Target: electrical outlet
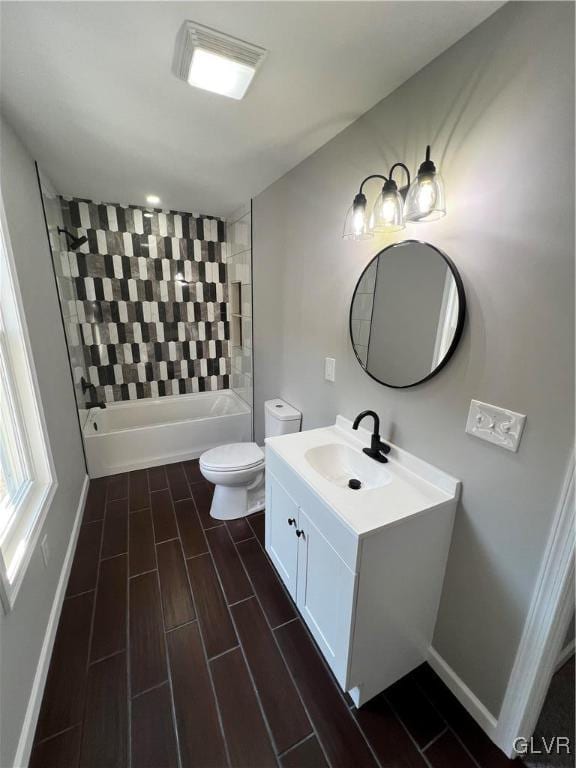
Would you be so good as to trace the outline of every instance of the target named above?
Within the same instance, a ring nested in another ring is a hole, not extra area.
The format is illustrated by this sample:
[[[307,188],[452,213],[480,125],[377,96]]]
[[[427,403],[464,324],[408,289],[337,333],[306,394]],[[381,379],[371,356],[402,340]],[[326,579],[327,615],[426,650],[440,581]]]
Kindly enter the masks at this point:
[[[43,559],[45,567],[49,566],[48,565],[49,557],[50,553],[47,538],[47,534],[45,534],[42,539],[40,545]]]
[[[514,452],[518,450],[519,445],[526,419],[525,415],[478,401],[472,399],[466,426],[466,432],[472,435]]]
[[[335,359],[327,357],[325,360],[325,365],[324,376],[325,380],[332,382],[336,381],[335,380]]]

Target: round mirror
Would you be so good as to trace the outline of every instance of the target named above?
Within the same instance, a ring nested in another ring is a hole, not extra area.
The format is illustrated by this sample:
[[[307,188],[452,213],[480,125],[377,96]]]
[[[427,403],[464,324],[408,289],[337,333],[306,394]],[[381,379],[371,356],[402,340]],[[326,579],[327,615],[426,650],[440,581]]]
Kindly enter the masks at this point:
[[[405,388],[424,382],[439,372],[452,355],[461,336],[465,317],[465,297],[462,281],[454,265],[448,257],[432,245],[416,241],[405,241],[386,248],[376,255],[363,272],[355,288],[350,311],[350,331],[352,343],[358,360],[367,373],[381,383],[393,388]]]

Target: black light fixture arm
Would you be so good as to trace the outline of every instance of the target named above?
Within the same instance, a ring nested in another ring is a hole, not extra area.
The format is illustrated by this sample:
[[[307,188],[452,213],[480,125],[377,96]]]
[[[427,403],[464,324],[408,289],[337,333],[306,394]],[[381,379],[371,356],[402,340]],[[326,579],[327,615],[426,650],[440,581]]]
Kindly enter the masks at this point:
[[[425,161],[420,165],[418,172],[418,176],[420,177],[433,174],[436,172],[436,167],[434,163],[430,158],[431,152],[431,146],[427,144]]]
[[[393,177],[393,174],[396,168],[401,168],[404,170],[407,180],[406,186],[410,188],[411,180],[411,176],[409,170],[405,164],[401,162],[396,162],[390,169],[389,173],[389,177],[392,181]]]
[[[370,174],[363,179],[346,215],[343,234],[344,239],[364,240],[380,232],[393,232],[403,229],[407,221],[432,221],[445,215],[446,211],[442,177],[437,173],[435,164],[431,159],[431,147],[427,144],[425,159],[420,165],[414,180],[407,166],[402,162],[395,162],[390,168],[388,177],[378,173]],[[368,200],[364,190],[366,183],[376,178],[383,184],[380,193],[376,198],[371,214],[368,210]],[[403,171],[402,185],[395,180],[394,174],[398,175],[398,168]]]
[[[387,183],[388,179],[388,178],[380,174],[372,174],[368,176],[361,182],[361,184],[359,190],[359,194],[363,194],[363,188],[365,183],[372,179],[378,179],[382,180]]]

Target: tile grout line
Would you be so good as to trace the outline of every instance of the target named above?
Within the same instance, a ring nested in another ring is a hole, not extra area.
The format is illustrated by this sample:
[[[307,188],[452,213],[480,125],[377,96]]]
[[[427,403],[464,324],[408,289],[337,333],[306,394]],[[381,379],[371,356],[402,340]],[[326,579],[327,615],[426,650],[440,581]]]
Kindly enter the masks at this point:
[[[426,751],[430,747],[442,736],[450,730],[447,724],[445,727],[429,741],[426,745],[419,748],[422,753]]]
[[[99,590],[100,574],[100,559],[103,545],[106,510],[108,491],[108,480],[107,478],[104,499],[104,516],[102,520],[98,559],[96,582],[94,588],[94,596],[91,617],[85,674],[84,689],[84,697],[82,709],[81,729],[79,753],[81,758],[82,753],[82,749],[84,742],[84,730],[86,715],[87,695],[87,691],[89,676],[90,658],[91,658],[96,608]],[[75,558],[77,553],[76,549]]]
[[[227,767],[232,765],[231,757],[217,694],[209,659],[207,652],[201,624],[198,617],[196,600],[190,577],[186,563],[186,558],[184,558],[186,574],[198,623],[198,632],[203,653],[204,661],[211,687],[215,710],[219,725],[227,763]],[[192,494],[192,501],[197,520],[203,532],[204,531],[194,496]],[[184,551],[181,539],[180,544],[183,557],[184,557]],[[213,565],[218,579],[219,577],[218,572],[213,561]],[[204,534],[207,546],[209,546],[207,538]],[[188,481],[185,471],[184,472],[187,483]],[[178,522],[176,519],[178,531],[179,529]],[[211,558],[213,559],[209,551],[208,553]],[[190,482],[188,484],[190,489]]]
[[[435,768],[431,764],[427,757],[423,752],[402,719],[393,706],[391,702],[387,696],[383,692],[383,697],[385,701],[388,705],[393,715],[407,735],[415,748],[429,768]],[[442,718],[443,722],[445,720]]]
[[[254,594],[244,600],[246,600],[254,598],[257,602],[264,619],[286,669],[290,679],[310,724],[312,731],[311,735],[315,735],[328,765],[331,766],[327,753],[311,716],[303,696],[292,672],[283,653],[274,631],[271,626],[266,613],[263,608],[261,601],[254,588],[253,583],[245,567],[241,557],[233,541],[235,551],[246,573]],[[216,569],[219,578],[218,570]],[[231,616],[233,611],[230,611]]]
[[[153,691],[163,687],[168,683],[168,677],[160,682],[141,691],[139,691],[129,698],[131,702]]]
[[[95,586],[94,588],[70,595],[69,595],[65,597],[65,601],[68,600],[87,595],[87,594],[94,593],[95,591]]]
[[[271,631],[275,631],[276,630],[284,627],[289,624],[294,622],[295,621],[299,620],[300,616],[296,616],[278,625],[273,628],[271,626]]]
[[[255,594],[266,621],[297,692],[300,698],[306,713],[323,752],[329,765],[331,764],[321,739],[314,724],[299,688],[276,636],[275,629],[279,629],[289,623],[295,620],[299,620],[307,635],[311,641],[316,653],[324,667],[328,672],[337,691],[343,701],[355,727],[357,728],[374,759],[377,766],[382,766],[367,737],[354,716],[350,711],[343,693],[338,685],[333,679],[333,675],[327,664],[314,639],[309,632],[295,603],[287,591],[284,585],[276,575],[276,572],[265,549],[261,544],[257,537],[255,537],[276,577],[280,585],[287,597],[290,603],[294,608],[296,615],[293,619],[275,628],[272,627],[255,591]],[[251,585],[255,589],[249,575],[248,575]],[[242,561],[240,554],[237,549],[238,555]]]
[[[240,650],[252,687],[270,743],[270,745],[275,756],[277,765],[280,766],[277,746],[262,702],[253,675],[242,641],[235,619],[226,599],[225,594],[218,569],[212,554],[213,565],[218,578],[227,607],[228,613],[238,639]],[[227,526],[224,524],[224,528],[231,541],[241,565],[245,572],[253,592],[249,599],[253,597],[257,598],[254,586],[249,576]],[[237,603],[245,601],[237,601]]]
[[[133,574],[128,576],[128,581],[154,572],[158,569],[157,568],[153,568],[148,570]],[[156,546],[154,542],[154,551]]]
[[[266,715],[265,711],[249,662],[238,631],[237,626],[231,611],[229,611],[233,625],[239,640],[239,646],[242,657],[259,707],[264,725],[270,742],[270,745],[275,756],[277,765],[280,766],[279,755],[279,751]]]
[[[238,540],[234,540],[234,543],[237,544],[243,543],[247,541],[251,541],[254,538],[256,538],[254,534],[243,539]]]
[[[150,504],[148,507],[144,507],[133,510],[129,509],[131,508],[129,506],[128,513],[129,517],[139,512],[147,511],[151,511],[151,509]]]
[[[88,682],[90,669],[97,664],[124,653],[126,654],[128,737],[127,752],[128,766],[132,765],[131,729],[132,725],[132,701],[149,692],[168,684],[178,764],[182,768],[186,756],[182,753],[175,706],[174,685],[168,642],[169,633],[197,622],[206,671],[209,677],[215,708],[227,761],[231,764],[229,748],[211,667],[212,662],[237,650],[241,653],[277,764],[287,755],[315,737],[329,765],[331,764],[302,694],[281,647],[275,632],[299,620],[321,663],[329,674],[332,685],[343,700],[354,724],[362,736],[378,767],[382,765],[355,714],[355,705],[349,701],[333,678],[333,674],[270,559],[251,522],[250,517],[265,516],[264,511],[245,518],[254,535],[235,541],[226,522],[204,529],[192,487],[201,483],[191,484],[183,465],[178,462],[191,495],[180,501],[191,501],[208,550],[188,558],[184,557],[184,549],[171,486],[161,490],[168,491],[170,502],[176,523],[177,536],[157,542],[153,536],[154,559],[156,567],[138,574],[130,575],[130,509],[127,518],[128,551],[102,558],[108,502],[124,501],[124,499],[108,499],[110,477],[106,479],[104,498],[104,517],[82,525],[101,524],[96,578],[94,588],[73,595],[65,596],[65,600],[93,593],[93,604],[91,612],[81,720],[36,742],[41,744],[79,727],[79,745],[80,755],[85,745],[85,725],[88,712]],[[262,613],[279,654],[311,727],[311,733],[281,752],[276,746],[269,722],[233,615],[232,608],[254,598]],[[165,658],[167,662],[167,679],[132,696],[131,686],[130,635],[130,580],[155,572],[160,596]],[[126,556],[127,577],[126,582],[126,647],[91,661],[95,629],[96,607],[101,588],[101,569],[104,562]],[[238,639],[238,644],[212,657],[208,656],[189,571],[187,561],[209,555],[231,621]],[[196,618],[167,630],[162,599],[162,589],[157,557],[157,546],[177,540],[179,544]],[[277,582],[297,614],[278,626],[272,627],[238,547],[255,537]],[[224,526],[253,593],[233,603],[227,602],[221,576],[206,532]],[[482,768],[481,764],[432,699],[423,684],[413,678],[414,684],[439,717],[444,727],[421,748],[418,744],[384,691],[383,700],[387,703],[395,720],[401,727],[427,767],[433,767],[426,753],[439,740],[447,734],[454,738],[475,766]],[[146,473],[148,499],[151,499],[150,480],[148,467]],[[152,525],[151,504],[134,512],[149,510]]]
[[[171,667],[168,647],[166,627],[166,622],[159,569],[157,553],[157,545],[164,542],[155,542],[154,549],[157,569],[156,570],[160,601],[162,618],[163,640],[167,676],[169,688],[172,720],[175,740],[178,768],[182,768],[182,759],[179,733],[177,723]],[[168,483],[168,492],[177,532],[178,529],[173,500],[168,474],[165,469],[166,478]],[[180,545],[182,551],[181,543],[178,538]]]
[[[126,647],[105,655],[91,661],[90,661],[88,666],[91,667],[97,664],[108,660],[114,657],[126,652]]]
[[[332,764],[328,757],[326,749],[320,736],[303,695],[296,681],[296,679],[289,665],[274,631],[270,629],[271,634],[276,645],[278,651],[286,669],[293,686],[300,701],[312,729],[312,733],[311,736],[315,736],[328,766],[332,766]]]
[[[231,648],[228,649],[213,656],[208,658],[208,661],[211,662],[215,661],[228,654],[235,650],[238,650],[240,647],[240,641],[239,643]]]
[[[289,747],[285,750],[279,753],[278,756],[280,760],[287,755],[295,750],[308,741],[313,738],[317,738],[314,732],[312,732],[299,741],[295,743]]]
[[[479,768],[483,768],[476,758],[455,731],[449,723],[447,730],[456,740],[460,745],[464,751],[471,759],[474,764]],[[425,748],[427,749],[429,745]]]
[[[165,634],[170,634],[182,628],[198,622],[198,618],[194,618],[194,619],[184,622],[176,626],[169,629],[165,629]]]
[[[253,532],[253,536],[258,540],[261,545],[262,546],[261,542],[260,542],[256,531],[250,520],[250,517],[254,517],[262,515],[265,520],[265,511],[261,511],[263,512],[258,512],[253,514],[247,517],[249,526]]]
[[[126,654],[127,696],[127,731],[128,747],[127,752],[128,764],[128,768],[131,768],[133,759],[132,744],[132,690],[131,675],[132,677],[130,610],[130,584],[131,540],[130,535],[132,524],[130,517],[130,500],[128,503],[128,543],[127,566],[126,593],[126,640],[127,650]],[[130,492],[131,479],[132,475],[128,473],[128,492]],[[146,477],[148,482],[148,474],[146,471]]]
[[[34,741],[33,747],[34,749],[38,746],[44,743],[60,736],[72,730],[77,727],[81,727],[82,722],[81,720],[74,723],[74,724],[52,734],[38,741]]]
[[[208,550],[205,552],[197,553],[197,554],[187,557],[185,557],[185,561],[186,561],[198,558],[210,554]]]
[[[266,551],[265,547],[255,536],[259,545],[267,561],[271,567],[279,583],[291,605],[293,606],[296,614],[294,618],[300,620],[304,630],[315,648],[324,667],[333,681],[340,697],[344,702],[348,709],[350,709],[355,706],[353,702],[350,704],[346,698],[345,694],[335,679],[334,675],[305,622],[295,602],[280,578],[279,577],[270,557]],[[284,624],[274,627],[269,624],[270,628],[273,632],[283,626]],[[284,623],[287,624],[294,620],[292,619]],[[355,718],[354,719],[358,727],[360,727]]]
[[[128,555],[128,550],[125,550],[127,551],[117,553],[113,555],[107,556],[103,558],[101,558],[99,562],[100,564],[119,557],[126,556]],[[128,525],[127,528],[128,530]]]
[[[158,687],[168,682],[170,694],[170,700],[172,721],[174,732],[175,742],[177,757],[177,761],[179,768],[182,766],[181,760],[179,735],[177,725],[175,709],[173,688],[166,634],[166,628],[163,603],[162,602],[162,596],[159,570],[156,570],[157,583],[159,591],[162,617],[163,643],[166,666],[167,679],[162,682]]]
[[[474,763],[480,768],[483,768],[479,762],[456,732],[448,718],[443,714],[430,697],[422,685],[416,680],[412,678],[415,685],[432,707],[437,714],[446,724],[448,729],[454,736],[461,745],[465,751],[471,758]],[[428,744],[422,751],[428,748]]]
[[[233,607],[249,600],[253,598],[255,594],[253,594],[246,597],[232,603],[228,603],[227,606],[229,609]]]

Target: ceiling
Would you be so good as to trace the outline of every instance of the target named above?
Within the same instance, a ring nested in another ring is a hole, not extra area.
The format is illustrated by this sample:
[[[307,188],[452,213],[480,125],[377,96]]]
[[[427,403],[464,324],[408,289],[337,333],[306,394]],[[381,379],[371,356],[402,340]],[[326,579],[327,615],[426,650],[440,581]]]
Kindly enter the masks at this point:
[[[238,2],[1,2],[0,97],[5,115],[61,193],[111,202],[143,204],[148,193],[159,194],[163,207],[225,216],[300,162],[499,8],[502,2]],[[243,101],[236,101],[193,88],[172,76],[171,65],[177,31],[188,18],[264,47],[270,51]]]

